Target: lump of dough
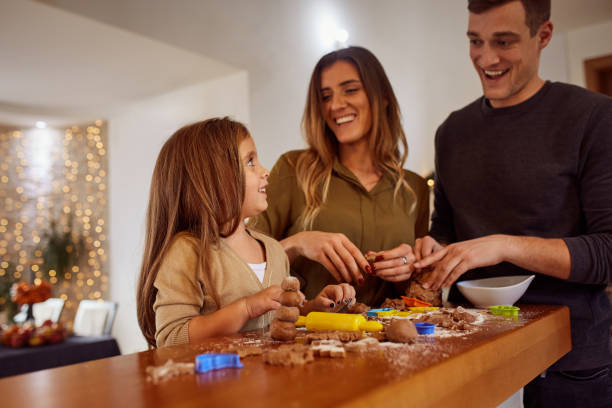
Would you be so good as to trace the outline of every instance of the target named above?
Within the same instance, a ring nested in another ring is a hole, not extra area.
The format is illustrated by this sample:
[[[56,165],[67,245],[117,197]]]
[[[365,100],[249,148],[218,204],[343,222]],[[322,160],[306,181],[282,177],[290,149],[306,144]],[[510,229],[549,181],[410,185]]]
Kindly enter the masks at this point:
[[[290,340],[294,340],[296,336],[297,332],[296,328],[294,323],[289,322],[285,322],[277,319],[273,319],[270,325],[270,335],[273,339],[285,341]]]
[[[300,285],[299,281],[296,277],[290,276],[285,278],[284,278],[282,282],[281,283],[281,288],[285,291],[290,291],[295,292],[299,290],[300,289]]]
[[[300,306],[303,302],[303,300],[299,293],[300,292],[292,291],[286,291],[281,293],[280,297],[280,301],[281,305],[287,306],[294,307]]]
[[[414,324],[409,320],[405,319],[393,319],[390,325],[386,328],[385,332],[388,339],[393,342],[401,343],[405,343],[410,341],[418,337],[418,333],[416,328]]]
[[[299,310],[297,307],[281,306],[275,312],[275,318],[282,321],[294,323],[298,320],[299,316]]]

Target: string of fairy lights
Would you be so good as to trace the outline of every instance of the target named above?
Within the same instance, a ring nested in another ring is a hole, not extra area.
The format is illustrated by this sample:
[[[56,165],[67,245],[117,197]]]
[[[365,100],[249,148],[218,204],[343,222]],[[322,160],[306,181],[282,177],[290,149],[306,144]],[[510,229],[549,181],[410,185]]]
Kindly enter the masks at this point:
[[[85,126],[74,126],[61,132],[48,129],[32,130],[0,129],[0,280],[17,282],[23,280],[34,284],[46,279],[52,286],[53,296],[66,300],[62,320],[68,323],[72,322],[79,301],[83,299],[104,299],[108,292],[107,187],[106,125],[102,120]],[[64,270],[47,267],[51,255],[63,259]],[[6,294],[0,293],[0,308],[9,301]]]

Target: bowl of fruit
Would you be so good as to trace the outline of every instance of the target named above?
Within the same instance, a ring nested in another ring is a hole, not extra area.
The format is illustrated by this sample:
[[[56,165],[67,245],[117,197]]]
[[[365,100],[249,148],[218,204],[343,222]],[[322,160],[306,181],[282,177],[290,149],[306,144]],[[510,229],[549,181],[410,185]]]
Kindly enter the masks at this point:
[[[31,323],[27,323],[21,326],[17,325],[12,325],[2,330],[1,341],[4,346],[16,348],[23,347],[35,347],[63,342],[67,334],[61,323],[57,322],[53,322],[47,319],[41,326],[35,326]]]

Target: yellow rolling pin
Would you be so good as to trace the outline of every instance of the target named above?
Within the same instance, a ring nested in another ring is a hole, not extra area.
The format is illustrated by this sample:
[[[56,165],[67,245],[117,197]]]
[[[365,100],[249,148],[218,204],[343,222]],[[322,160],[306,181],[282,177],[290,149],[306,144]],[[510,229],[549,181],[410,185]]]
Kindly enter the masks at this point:
[[[310,331],[330,330],[353,331],[360,331],[377,332],[383,329],[382,323],[375,321],[368,321],[363,315],[357,314],[336,313],[326,312],[311,312],[306,316],[299,316],[298,321],[294,324],[297,326],[305,326]]]

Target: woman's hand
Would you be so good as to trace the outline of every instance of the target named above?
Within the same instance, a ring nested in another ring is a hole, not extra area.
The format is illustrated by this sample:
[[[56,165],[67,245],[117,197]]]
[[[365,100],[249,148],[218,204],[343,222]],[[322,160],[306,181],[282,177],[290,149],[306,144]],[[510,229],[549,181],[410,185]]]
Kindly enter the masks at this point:
[[[277,310],[280,306],[280,296],[283,291],[279,285],[273,285],[265,289],[250,296],[244,298],[247,312],[249,319],[255,318],[271,310]],[[303,299],[304,297],[303,293],[299,292]]]
[[[338,282],[344,282],[362,284],[364,280],[360,270],[368,271],[370,267],[360,250],[342,233],[331,233],[316,231],[304,231],[291,236],[281,241],[289,257],[291,262],[299,255],[315,261],[323,265]]]
[[[325,286],[315,298],[307,302],[301,310],[301,314],[304,315],[311,311],[335,312],[346,306],[350,307],[356,303],[356,293],[354,287],[346,283],[341,283],[343,284]]]
[[[377,252],[368,251],[367,256],[375,256],[375,260],[372,264],[372,273],[381,279],[392,282],[397,282],[404,281],[410,278],[415,269],[413,264],[417,259],[411,246],[406,244],[400,244],[398,247],[388,250]]]

